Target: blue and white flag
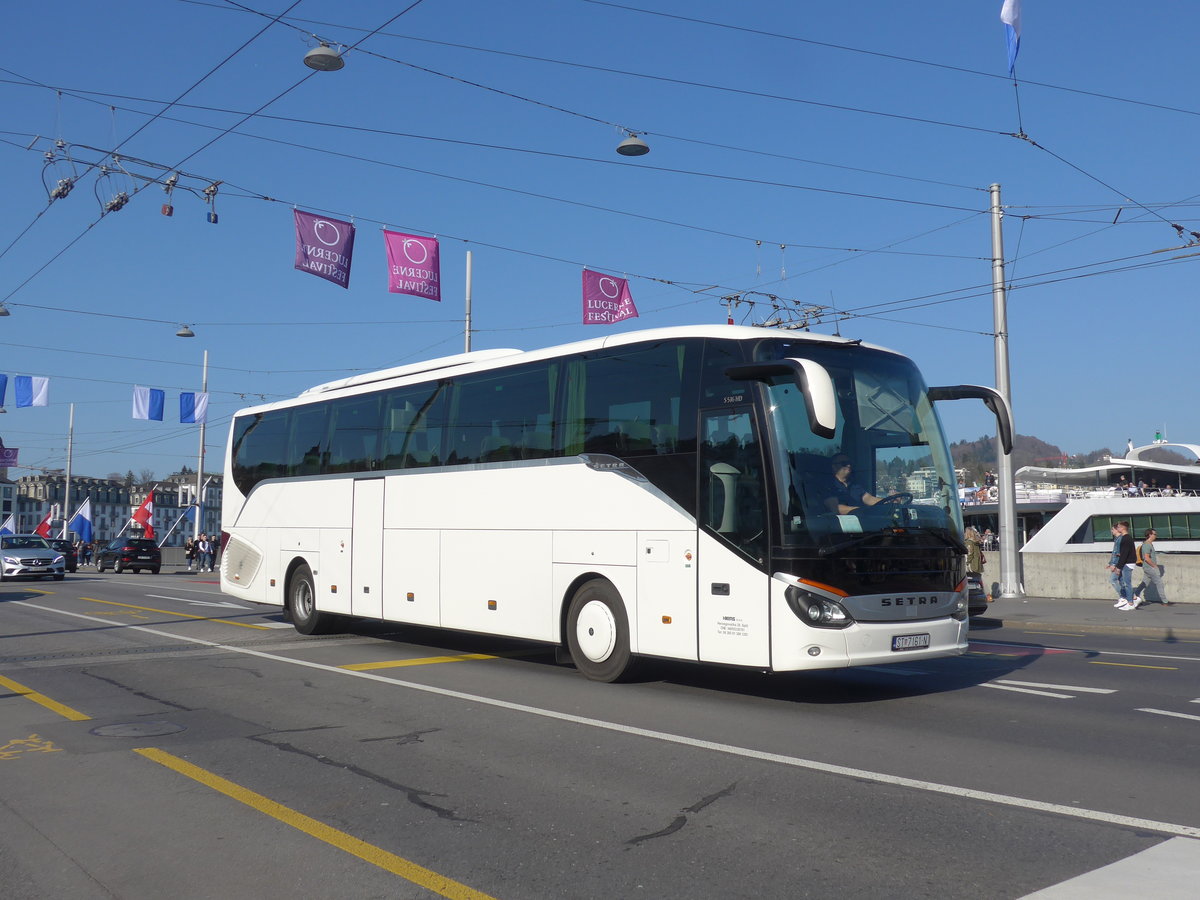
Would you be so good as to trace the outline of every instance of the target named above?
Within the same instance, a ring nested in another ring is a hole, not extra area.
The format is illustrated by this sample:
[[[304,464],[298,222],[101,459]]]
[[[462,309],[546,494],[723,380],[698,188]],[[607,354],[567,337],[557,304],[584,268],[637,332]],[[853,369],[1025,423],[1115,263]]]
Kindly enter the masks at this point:
[[[17,408],[40,406],[48,406],[48,378],[44,377],[19,375],[14,377],[14,390]]]
[[[1005,26],[1008,56],[1009,76],[1014,75],[1015,63],[1019,50],[1021,33],[1021,15],[1020,0],[1004,0],[1000,15],[1000,19]]]
[[[92,541],[93,537],[91,502],[89,497],[81,505],[74,516],[69,520],[68,529],[79,535],[80,540],[86,543]]]
[[[207,410],[209,397],[209,393],[180,392],[180,423],[207,423]]]
[[[132,406],[132,418],[138,419],[163,421],[165,399],[165,394],[163,390],[144,387],[135,385],[133,389]]]
[[[14,515],[10,514],[0,526],[0,535],[7,534],[15,534],[15,522]]]
[[[188,506],[183,515],[183,519],[194,524],[196,516],[196,507],[194,504]]]
[[[3,409],[8,381],[8,376],[4,374],[0,374],[0,409]]]

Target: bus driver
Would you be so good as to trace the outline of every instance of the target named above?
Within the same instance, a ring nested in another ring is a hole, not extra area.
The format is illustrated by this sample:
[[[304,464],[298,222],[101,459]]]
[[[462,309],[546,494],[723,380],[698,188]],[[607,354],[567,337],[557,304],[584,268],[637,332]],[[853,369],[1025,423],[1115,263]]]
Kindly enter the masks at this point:
[[[831,461],[832,474],[821,488],[825,507],[832,513],[840,515],[849,514],[863,505],[872,506],[880,502],[879,498],[869,493],[860,485],[851,482],[852,462],[845,453],[837,453]]]

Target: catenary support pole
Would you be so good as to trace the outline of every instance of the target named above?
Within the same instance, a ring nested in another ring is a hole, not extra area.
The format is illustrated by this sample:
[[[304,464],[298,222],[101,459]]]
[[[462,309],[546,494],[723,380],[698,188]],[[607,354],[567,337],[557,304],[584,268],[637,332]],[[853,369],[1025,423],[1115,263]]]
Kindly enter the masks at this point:
[[[472,333],[471,322],[472,288],[472,251],[468,250],[466,254],[465,297],[465,352],[471,352],[471,337]]]
[[[989,188],[991,199],[991,219],[995,372],[996,388],[1012,410],[1005,283],[1000,184],[992,184]],[[1012,456],[1005,452],[998,434],[995,445],[998,461],[998,535],[1000,543],[1000,566],[999,589],[1001,598],[1018,598],[1023,596],[1022,581],[1020,574],[1016,530],[1015,497]]]
[[[74,404],[72,402],[69,406],[69,418],[64,495],[62,507],[64,519],[60,539],[67,539],[71,505],[71,494],[73,438]]]
[[[199,425],[199,445],[196,487],[196,503],[193,539],[198,540],[203,527],[202,521],[204,509],[203,499],[204,483],[205,439],[206,421],[201,421]],[[203,356],[202,382],[201,393],[207,393],[208,361],[208,351],[205,349]],[[204,418],[207,419],[207,405]]]

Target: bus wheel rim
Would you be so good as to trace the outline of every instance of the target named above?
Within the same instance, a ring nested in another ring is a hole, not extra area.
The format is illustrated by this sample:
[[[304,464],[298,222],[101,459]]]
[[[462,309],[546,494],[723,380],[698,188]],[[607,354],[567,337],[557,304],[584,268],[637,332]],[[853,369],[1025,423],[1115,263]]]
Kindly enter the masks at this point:
[[[311,592],[306,584],[301,584],[298,589],[295,597],[297,612],[302,618],[306,618],[311,615],[313,608],[313,602]]]
[[[607,660],[615,648],[618,630],[616,620],[607,604],[597,601],[590,601],[582,608],[578,617],[576,629],[576,640],[585,657],[590,661],[599,663]]]

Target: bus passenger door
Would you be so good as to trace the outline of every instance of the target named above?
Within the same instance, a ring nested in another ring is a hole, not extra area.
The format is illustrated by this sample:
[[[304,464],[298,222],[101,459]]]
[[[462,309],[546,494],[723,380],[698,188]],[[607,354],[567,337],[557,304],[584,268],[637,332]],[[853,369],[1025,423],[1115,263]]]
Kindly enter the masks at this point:
[[[699,659],[703,661],[766,667],[770,665],[769,577],[764,568],[768,543],[765,475],[761,447],[752,407],[745,405],[702,411],[698,464],[700,478],[697,522]]]
[[[351,561],[351,613],[356,616],[382,618],[383,520],[385,482],[383,478],[354,480]]]

